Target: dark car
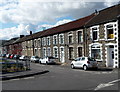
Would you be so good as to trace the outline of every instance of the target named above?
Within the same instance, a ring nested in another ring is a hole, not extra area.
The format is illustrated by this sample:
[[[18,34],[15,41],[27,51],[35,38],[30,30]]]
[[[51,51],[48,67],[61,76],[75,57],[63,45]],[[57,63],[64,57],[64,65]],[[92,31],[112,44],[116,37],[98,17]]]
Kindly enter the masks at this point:
[[[0,55],[4,58],[5,56],[6,58],[6,54],[5,54]]]
[[[14,55],[13,59],[20,59],[18,58],[22,55]]]

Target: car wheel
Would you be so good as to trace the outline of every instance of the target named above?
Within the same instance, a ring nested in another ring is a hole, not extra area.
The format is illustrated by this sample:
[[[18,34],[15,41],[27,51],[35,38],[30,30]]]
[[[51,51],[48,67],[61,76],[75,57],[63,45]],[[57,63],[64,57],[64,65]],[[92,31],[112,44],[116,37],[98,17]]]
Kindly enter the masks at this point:
[[[48,62],[46,60],[46,65],[48,65]]]
[[[41,64],[41,61],[38,62]]]
[[[71,68],[74,69],[75,68],[73,64],[71,64]]]
[[[87,71],[85,70],[87,70],[87,66],[85,64],[83,67],[83,70]]]

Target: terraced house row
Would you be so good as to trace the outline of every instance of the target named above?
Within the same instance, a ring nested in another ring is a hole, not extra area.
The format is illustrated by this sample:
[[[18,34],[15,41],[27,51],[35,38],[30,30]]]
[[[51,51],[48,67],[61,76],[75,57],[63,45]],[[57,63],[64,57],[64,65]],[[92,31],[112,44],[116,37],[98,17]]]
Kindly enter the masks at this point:
[[[58,58],[58,62],[65,63],[69,63],[74,59],[78,57],[84,56],[88,56],[93,57],[97,60],[100,66],[118,68],[119,66],[120,49],[119,45],[120,37],[119,33],[120,31],[120,4],[118,4],[111,7],[98,11],[95,12],[90,15],[87,16],[71,22],[51,28],[32,34],[26,36],[22,36],[16,39],[12,39],[5,43],[4,46],[4,53],[14,54],[18,54],[30,56],[38,56],[42,58],[46,56],[53,56],[57,58]]]

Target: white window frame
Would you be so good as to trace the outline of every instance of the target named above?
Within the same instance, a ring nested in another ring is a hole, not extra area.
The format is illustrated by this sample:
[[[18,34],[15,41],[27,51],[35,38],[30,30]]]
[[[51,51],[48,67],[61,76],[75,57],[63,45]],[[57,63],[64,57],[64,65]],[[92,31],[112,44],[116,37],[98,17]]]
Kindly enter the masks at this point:
[[[51,42],[50,41],[50,36],[48,37],[47,38],[47,44],[49,47]],[[48,40],[49,38],[49,42]]]
[[[65,44],[64,43],[64,34],[59,34],[59,44]],[[61,41],[61,37],[62,35],[63,43]]]
[[[102,52],[103,54],[102,48],[102,44],[98,43],[93,43],[89,45],[89,54],[90,58],[92,55],[91,51],[93,48],[91,48],[91,46],[96,45],[96,46],[100,46],[100,48],[95,47],[97,48],[94,48],[95,49],[100,49],[101,56],[100,54],[101,58],[99,59],[95,59],[98,61],[103,61],[103,57]]]
[[[43,47],[43,58],[47,57],[46,56],[46,49],[47,48]]]
[[[44,38],[42,38],[42,46],[44,46]]]
[[[111,40],[115,40],[115,27],[117,31],[117,23],[118,22],[111,22],[109,23],[104,24],[105,36],[105,40],[107,41]],[[113,30],[114,38],[112,39],[108,39],[107,36],[107,26],[109,25],[113,25]],[[115,24],[116,26],[116,27],[114,26]]]
[[[49,46],[47,49],[47,56],[51,56],[51,48]]]
[[[72,44],[69,42],[69,36],[72,36],[72,43],[74,43],[73,40],[73,32],[69,32],[68,35],[68,43]]]
[[[99,25],[91,27],[90,28],[90,35],[93,41],[98,41],[99,39]],[[94,28],[97,28],[97,30],[93,30],[96,31],[97,31],[97,40],[93,40],[93,31],[92,29]]]
[[[78,32],[82,32],[82,39],[81,44],[83,41],[83,30],[78,30],[77,32],[77,36],[76,36],[78,44],[79,42],[79,41],[78,38],[79,40],[78,36]]]
[[[55,57],[56,56],[55,53],[55,49],[57,49],[57,57],[55,58],[58,58],[58,48],[59,47],[55,46],[53,48],[53,56]]]
[[[58,44],[58,40],[57,35],[54,35],[53,38],[53,44],[56,45]],[[56,44],[55,41],[55,36],[56,38]]]

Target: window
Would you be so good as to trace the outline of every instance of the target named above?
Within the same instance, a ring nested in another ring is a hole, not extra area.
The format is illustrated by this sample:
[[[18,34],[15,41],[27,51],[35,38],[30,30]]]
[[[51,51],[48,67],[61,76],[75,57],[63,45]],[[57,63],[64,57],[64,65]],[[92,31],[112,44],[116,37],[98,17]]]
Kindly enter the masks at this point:
[[[80,61],[82,59],[80,58],[76,58],[75,61]]]
[[[44,47],[46,44],[46,38],[44,36]]]
[[[82,57],[81,60],[85,60],[85,57]]]
[[[39,38],[38,42],[38,46],[41,46],[41,42]]]
[[[36,46],[36,40],[34,40],[34,46]]]
[[[56,35],[54,36],[53,37],[53,44],[55,44],[56,46],[57,42],[57,35]]]
[[[46,48],[43,48],[43,58],[47,57],[46,56]]]
[[[69,59],[73,59],[74,58],[74,54],[73,47],[69,47]]]
[[[101,60],[102,55],[100,46],[98,45],[92,45],[91,48],[91,57],[98,60]]]
[[[80,43],[83,41],[82,37],[83,39],[82,35],[82,31],[78,31],[78,43]]]
[[[95,27],[93,28],[92,29],[92,36],[93,40],[98,40],[98,29],[99,28]]]
[[[69,44],[73,43],[72,38],[73,38],[71,34],[68,39],[69,39]]]
[[[59,42],[60,44],[64,44],[64,34],[60,34],[59,37]]]
[[[82,47],[78,47],[78,57],[81,57],[82,55]]]
[[[44,38],[42,38],[42,44],[44,47]]]
[[[109,25],[107,25],[106,28],[107,32],[106,30],[107,34],[107,39],[113,39],[114,38],[113,25],[111,24]]]
[[[51,56],[51,48],[47,48],[48,56]]]
[[[47,45],[50,45],[50,37],[47,37]]]
[[[57,58],[58,58],[58,48],[56,47],[52,48],[54,49],[54,57]]]

